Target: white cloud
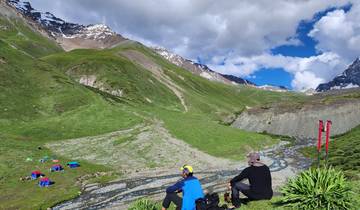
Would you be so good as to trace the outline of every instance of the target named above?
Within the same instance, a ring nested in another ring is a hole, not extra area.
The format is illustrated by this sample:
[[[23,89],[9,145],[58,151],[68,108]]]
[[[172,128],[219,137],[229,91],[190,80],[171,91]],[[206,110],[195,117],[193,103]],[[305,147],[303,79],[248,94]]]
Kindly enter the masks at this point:
[[[318,51],[322,52],[326,52],[331,51],[350,61],[354,59],[359,56],[360,52],[360,48],[358,47],[360,42],[360,23],[360,5],[354,4],[350,11],[346,13],[342,10],[337,10],[330,12],[325,16],[320,19],[314,26],[314,29],[308,34],[313,38],[319,42],[316,47]]]
[[[302,58],[278,55],[263,54],[258,56],[244,57],[234,57],[227,59],[220,64],[215,62],[220,59],[215,59],[209,66],[223,73],[230,73],[242,77],[250,75],[259,69],[264,68],[282,68],[293,75],[292,87],[296,90],[301,90],[311,88],[316,88],[319,83],[330,80],[343,71],[347,64],[340,56],[334,53],[328,52],[317,56],[313,56],[306,58]]]
[[[273,47],[284,44],[299,44],[296,35],[297,26],[300,21],[306,19],[311,19],[314,14],[331,6],[337,6],[345,3],[337,0],[314,0],[310,1],[284,0],[271,1],[265,0],[244,0],[240,1],[236,0],[219,1],[215,0],[199,0],[195,1],[185,0],[180,1],[172,0],[155,0],[151,1],[135,0],[91,0],[54,0],[50,1],[40,0],[30,0],[34,7],[44,10],[48,10],[68,20],[87,24],[105,21],[109,25],[118,32],[127,36],[137,38],[175,50],[188,58],[205,57],[211,57],[215,55],[223,55],[230,51],[240,56],[249,56],[261,54]]]
[[[319,84],[324,82],[325,81],[321,78],[316,77],[316,75],[312,72],[308,71],[304,71],[302,72],[296,72],[294,76],[294,79],[291,84],[293,88],[297,89],[295,90],[301,90],[299,91],[310,89],[308,88],[312,88],[315,89],[318,85]]]
[[[149,45],[158,45],[163,46],[187,58],[194,59],[200,57],[216,70],[226,73],[242,76],[247,76],[262,67],[273,67],[282,68],[294,75],[293,87],[297,89],[308,88],[313,88],[320,82],[329,80],[341,71],[344,66],[360,53],[360,35],[359,31],[360,15],[359,7],[355,1],[350,12],[346,13],[341,10],[336,10],[327,14],[318,21],[309,35],[318,41],[317,49],[322,55],[305,58],[289,57],[278,55],[270,55],[270,49],[280,45],[297,45],[301,44],[296,35],[297,25],[303,20],[310,20],[314,14],[330,7],[337,7],[347,4],[348,0],[313,0],[309,1],[289,0],[278,0],[274,1],[262,0],[228,0],[224,1],[212,0],[155,0],[151,1],[135,0],[54,0],[50,1],[40,0],[30,0],[34,7],[45,11],[49,11],[60,17],[73,22],[78,22],[86,24],[104,22],[122,35],[142,42]]]

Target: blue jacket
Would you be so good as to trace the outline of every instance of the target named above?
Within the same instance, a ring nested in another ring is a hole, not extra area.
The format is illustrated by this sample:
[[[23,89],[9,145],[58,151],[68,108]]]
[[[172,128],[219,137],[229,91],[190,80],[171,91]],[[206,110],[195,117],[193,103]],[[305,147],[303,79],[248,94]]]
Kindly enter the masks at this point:
[[[203,191],[199,180],[195,177],[193,175],[182,180],[167,188],[165,192],[170,193],[178,191],[182,191],[183,197],[181,210],[195,210],[196,208],[195,201],[200,198],[204,197]]]

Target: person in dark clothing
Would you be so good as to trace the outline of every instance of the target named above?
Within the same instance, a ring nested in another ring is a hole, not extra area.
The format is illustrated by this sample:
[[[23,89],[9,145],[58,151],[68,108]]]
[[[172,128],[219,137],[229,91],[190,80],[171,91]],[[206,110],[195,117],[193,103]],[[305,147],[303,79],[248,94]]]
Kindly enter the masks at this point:
[[[195,201],[200,198],[204,197],[203,191],[200,183],[198,179],[193,176],[193,169],[190,165],[185,165],[181,167],[182,175],[181,173],[182,179],[166,189],[166,195],[163,201],[162,206],[162,210],[166,210],[170,205],[172,201],[176,206],[176,210],[196,210],[196,205]],[[182,198],[177,195],[182,191]]]
[[[231,194],[232,192],[231,199],[232,203],[236,208],[240,207],[241,203],[239,196],[239,192],[243,193],[250,200],[264,200],[271,199],[273,195],[272,186],[272,181],[270,171],[268,167],[264,164],[260,162],[260,155],[257,153],[250,153],[248,156],[248,161],[249,167],[245,168],[239,175],[230,180],[229,186],[231,187]],[[240,182],[244,180],[244,179],[248,179],[250,185]]]

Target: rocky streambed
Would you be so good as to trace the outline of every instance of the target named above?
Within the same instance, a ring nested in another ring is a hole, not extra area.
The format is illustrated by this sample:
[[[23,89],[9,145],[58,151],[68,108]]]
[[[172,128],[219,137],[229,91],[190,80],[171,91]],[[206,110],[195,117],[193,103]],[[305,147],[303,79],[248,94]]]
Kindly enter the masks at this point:
[[[164,192],[167,186],[177,181],[180,177],[178,173],[170,172],[161,172],[161,175],[154,175],[143,172],[128,178],[111,182],[103,185],[95,184],[84,185],[82,192],[78,197],[53,207],[53,209],[59,210],[68,209],[127,209],[128,205],[135,200],[144,197],[160,200],[164,196]],[[316,141],[312,139],[296,139],[296,142],[290,145],[289,142],[283,142],[271,148],[269,148],[261,152],[263,161],[270,167],[273,179],[273,188],[277,191],[279,187],[289,178],[294,176],[298,172],[310,166],[311,160],[304,157],[298,152],[301,147],[312,145]],[[246,165],[243,161],[238,168],[220,168],[216,170],[196,172],[196,176],[200,179],[204,189],[211,192],[226,192],[226,183],[234,176],[240,173],[240,172]]]

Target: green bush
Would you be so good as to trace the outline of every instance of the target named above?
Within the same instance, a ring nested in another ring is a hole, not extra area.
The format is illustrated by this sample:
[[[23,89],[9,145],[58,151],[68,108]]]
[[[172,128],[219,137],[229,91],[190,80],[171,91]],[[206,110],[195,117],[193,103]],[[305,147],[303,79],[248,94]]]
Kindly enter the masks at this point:
[[[310,169],[303,172],[293,179],[290,180],[281,190],[283,196],[279,203],[296,209],[327,209],[331,210],[340,209],[351,209],[352,205],[352,194],[351,189],[342,171],[338,171],[331,167],[327,168],[322,168]]]
[[[132,203],[128,209],[129,210],[158,210],[159,208],[158,204],[150,200],[146,199],[141,199],[139,200],[138,200],[133,203]]]

